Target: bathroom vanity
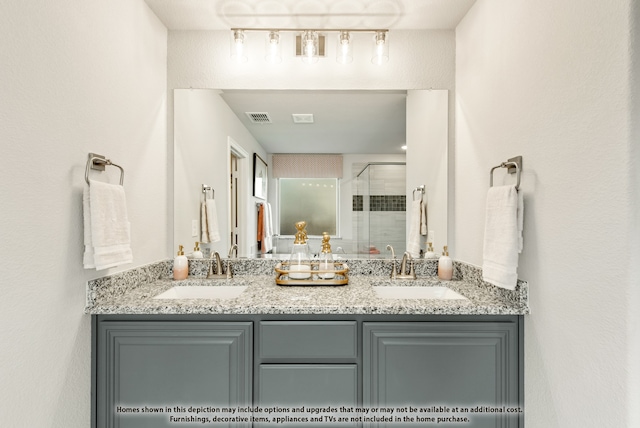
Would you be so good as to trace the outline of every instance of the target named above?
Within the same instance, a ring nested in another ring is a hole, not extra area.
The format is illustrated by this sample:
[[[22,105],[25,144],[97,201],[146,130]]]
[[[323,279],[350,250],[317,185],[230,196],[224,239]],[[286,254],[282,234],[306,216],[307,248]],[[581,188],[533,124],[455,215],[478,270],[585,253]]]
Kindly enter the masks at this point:
[[[353,262],[355,272],[348,285],[340,287],[282,287],[275,285],[268,260],[263,268],[236,266],[235,278],[214,283],[247,288],[237,297],[202,299],[153,299],[177,283],[162,272],[167,267],[150,268],[141,275],[146,281],[130,278],[105,278],[89,284],[87,311],[93,315],[93,427],[138,427],[187,426],[172,422],[169,418],[196,414],[180,411],[180,407],[253,408],[255,416],[264,416],[254,410],[307,406],[353,409],[396,409],[377,420],[344,414],[346,422],[328,421],[308,426],[396,426],[383,418],[417,417],[417,409],[450,408],[444,412],[419,413],[420,417],[468,417],[472,422],[459,425],[467,427],[523,427],[523,340],[523,315],[527,313],[526,284],[521,282],[515,293],[478,283],[472,267],[457,264],[457,280],[442,283],[432,276],[423,275],[434,267],[425,262],[416,282],[401,282],[402,287],[446,287],[466,298],[439,299],[379,297],[376,288],[399,286],[380,274],[385,262],[365,263]],[[215,426],[306,426],[302,424],[269,424],[249,421]],[[214,286],[211,281],[193,274],[183,285]],[[415,422],[397,426],[425,426]],[[153,413],[142,412],[145,408],[159,410]],[[137,408],[140,413],[126,413]],[[292,416],[285,411],[279,416]]]

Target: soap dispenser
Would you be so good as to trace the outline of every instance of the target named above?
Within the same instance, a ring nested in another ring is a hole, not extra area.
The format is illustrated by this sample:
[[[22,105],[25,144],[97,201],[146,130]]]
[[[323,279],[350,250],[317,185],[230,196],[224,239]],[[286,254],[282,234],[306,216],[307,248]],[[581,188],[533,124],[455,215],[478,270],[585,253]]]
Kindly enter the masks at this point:
[[[448,247],[444,246],[443,252],[441,256],[438,261],[438,277],[443,280],[451,280],[453,275],[453,264],[451,259],[448,254]]]
[[[184,255],[183,246],[179,244],[179,250],[175,259],[174,258],[173,271],[173,276],[174,280],[183,280],[187,278],[188,274],[188,258]]]
[[[333,271],[335,270],[331,248],[329,241],[330,241],[330,237],[327,232],[323,232],[322,246],[319,263],[319,269],[326,271]],[[331,272],[325,272],[318,275],[320,279],[332,279],[335,277],[335,273]]]
[[[425,259],[432,259],[436,258],[436,255],[434,251],[432,242],[428,242],[427,244],[428,246],[427,250],[425,254]]]
[[[200,249],[198,240],[197,242],[196,240],[194,250],[192,254],[192,258],[195,259],[203,259],[203,254],[201,250]]]
[[[306,221],[300,221],[294,224],[298,232],[296,232],[289,263],[289,278],[298,280],[301,279],[309,279],[311,276],[311,263],[308,244],[307,243],[307,233],[305,229],[306,225]]]

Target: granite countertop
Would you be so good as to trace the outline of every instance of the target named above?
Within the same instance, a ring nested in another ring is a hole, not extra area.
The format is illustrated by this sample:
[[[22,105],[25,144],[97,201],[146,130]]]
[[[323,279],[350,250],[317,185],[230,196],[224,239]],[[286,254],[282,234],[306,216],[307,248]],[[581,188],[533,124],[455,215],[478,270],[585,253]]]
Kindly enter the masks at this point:
[[[433,265],[427,263],[418,270],[418,279],[390,281],[388,274],[381,275],[381,264],[351,262],[356,266],[350,270],[357,274],[349,276],[349,284],[342,286],[281,286],[276,284],[271,262],[262,260],[261,265],[238,263],[233,271],[237,273],[233,279],[205,279],[206,266],[195,263],[190,264],[190,277],[182,281],[175,281],[169,276],[171,262],[167,261],[88,282],[86,313],[95,314],[399,314],[486,315],[528,314],[528,283],[519,280],[515,291],[499,289],[478,279],[478,268],[456,262],[454,281],[440,281],[433,273]],[[468,300],[409,299],[388,299],[378,298],[372,284],[381,285],[424,286],[445,286],[465,296]],[[210,285],[247,286],[246,290],[237,298],[227,299],[152,299],[157,295],[176,285],[206,286]]]

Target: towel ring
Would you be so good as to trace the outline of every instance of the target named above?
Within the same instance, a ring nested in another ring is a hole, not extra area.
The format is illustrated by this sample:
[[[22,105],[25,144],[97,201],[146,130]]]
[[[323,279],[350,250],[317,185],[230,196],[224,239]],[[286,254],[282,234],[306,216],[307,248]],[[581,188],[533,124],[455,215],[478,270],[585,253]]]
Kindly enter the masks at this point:
[[[90,185],[89,178],[89,170],[90,168],[95,170],[104,171],[106,165],[114,166],[120,169],[120,185],[123,185],[124,173],[124,169],[120,166],[111,162],[111,160],[105,158],[104,156],[91,153],[89,153],[89,158],[86,165],[85,174],[85,180],[89,186]]]
[[[516,171],[517,179],[515,187],[517,191],[518,190],[519,190],[521,174],[520,165],[516,162],[510,161],[506,161],[508,162],[503,162],[499,165],[494,167],[490,170],[490,187],[493,187],[493,174],[494,170],[498,168],[502,168],[515,167]]]
[[[209,186],[205,184],[202,184],[202,192],[204,195],[204,199],[205,201],[208,199],[215,199],[215,190]],[[211,198],[208,198],[208,194],[209,190],[211,193]]]

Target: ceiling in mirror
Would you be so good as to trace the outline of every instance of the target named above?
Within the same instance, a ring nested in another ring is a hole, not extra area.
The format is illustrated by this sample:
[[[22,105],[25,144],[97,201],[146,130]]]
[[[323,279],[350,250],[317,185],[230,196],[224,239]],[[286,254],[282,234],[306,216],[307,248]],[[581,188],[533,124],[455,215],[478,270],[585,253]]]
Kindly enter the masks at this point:
[[[268,27],[275,28],[298,27],[317,28],[338,28],[349,29],[378,27],[394,30],[454,29],[476,0],[145,0],[149,6],[169,30],[228,30],[235,27],[249,28]]]
[[[406,143],[406,90],[390,91],[342,90],[329,91],[293,90],[222,90],[221,96],[248,130],[268,153],[359,153],[398,154],[405,153],[400,147]]]

